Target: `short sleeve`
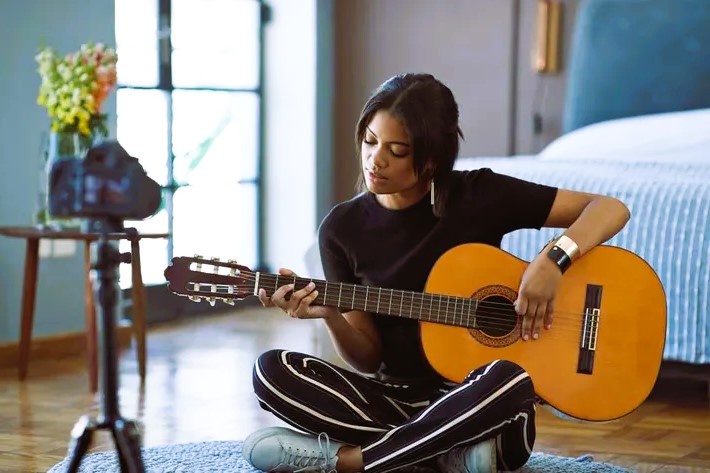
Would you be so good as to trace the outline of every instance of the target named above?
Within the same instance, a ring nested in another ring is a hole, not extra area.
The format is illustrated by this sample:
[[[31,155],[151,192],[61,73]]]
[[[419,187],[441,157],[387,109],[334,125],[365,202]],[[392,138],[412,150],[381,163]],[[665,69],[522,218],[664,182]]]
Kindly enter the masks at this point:
[[[546,222],[557,194],[557,188],[524,180],[510,176],[490,172],[494,175],[493,183],[498,200],[498,204],[503,211],[499,213],[501,229],[503,234],[525,228],[540,229]]]
[[[461,200],[472,206],[473,214],[479,219],[485,216],[485,225],[498,235],[503,235],[516,230],[526,228],[541,229],[548,217],[557,193],[557,188],[524,180],[519,178],[497,173],[487,167],[480,169],[466,172],[461,176],[463,183],[464,195],[469,196]]]
[[[318,233],[319,249],[321,262],[326,280],[330,282],[342,282],[358,284],[346,252],[344,242],[338,238],[338,218],[331,212],[322,222],[319,228]]]

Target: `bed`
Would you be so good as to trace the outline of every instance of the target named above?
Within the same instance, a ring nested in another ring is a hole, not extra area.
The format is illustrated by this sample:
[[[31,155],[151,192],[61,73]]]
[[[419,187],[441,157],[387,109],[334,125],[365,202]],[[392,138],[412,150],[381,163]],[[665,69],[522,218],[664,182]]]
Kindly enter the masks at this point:
[[[665,287],[668,307],[668,321],[664,360],[703,367],[706,377],[710,366],[710,0],[587,0],[579,6],[573,39],[564,114],[564,134],[534,156],[504,157],[461,157],[455,165],[459,169],[489,167],[498,172],[559,187],[616,196],[631,208],[632,219],[622,232],[607,243],[629,249],[643,257],[657,272]],[[501,244],[504,249],[526,260],[532,259],[556,231],[552,229],[517,231],[506,236]]]

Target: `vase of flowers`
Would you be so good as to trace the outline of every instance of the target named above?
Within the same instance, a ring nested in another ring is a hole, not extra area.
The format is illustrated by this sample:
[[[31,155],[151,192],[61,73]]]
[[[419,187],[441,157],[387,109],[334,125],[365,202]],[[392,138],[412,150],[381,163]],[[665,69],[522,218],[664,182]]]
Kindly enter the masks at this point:
[[[107,117],[102,111],[102,107],[109,94],[116,84],[116,70],[117,56],[115,50],[100,43],[88,43],[81,46],[79,50],[62,56],[50,48],[43,48],[35,58],[41,80],[37,103],[46,108],[51,124],[49,138],[43,159],[40,195],[35,220],[37,224],[67,227],[75,227],[80,223],[76,220],[58,220],[47,213],[48,175],[52,165],[57,159],[64,158],[83,159],[90,147],[108,136]]]

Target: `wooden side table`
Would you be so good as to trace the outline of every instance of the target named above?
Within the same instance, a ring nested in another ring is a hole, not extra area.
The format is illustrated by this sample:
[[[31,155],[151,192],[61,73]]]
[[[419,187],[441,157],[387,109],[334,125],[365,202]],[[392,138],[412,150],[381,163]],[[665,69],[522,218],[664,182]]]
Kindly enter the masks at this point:
[[[27,377],[36,296],[39,243],[41,239],[60,239],[84,241],[85,305],[85,314],[90,390],[96,393],[98,386],[98,339],[96,313],[92,284],[90,275],[91,265],[90,244],[99,238],[100,234],[83,232],[78,230],[55,230],[29,226],[0,227],[0,235],[26,239],[26,246],[21,307],[21,319],[18,374],[21,381]],[[145,294],[141,270],[139,241],[146,238],[152,239],[167,238],[169,233],[140,233],[133,235],[126,233],[112,233],[107,236],[111,240],[127,240],[131,241],[132,299],[132,327],[137,346],[138,365],[141,382],[145,382],[146,366],[146,345]]]

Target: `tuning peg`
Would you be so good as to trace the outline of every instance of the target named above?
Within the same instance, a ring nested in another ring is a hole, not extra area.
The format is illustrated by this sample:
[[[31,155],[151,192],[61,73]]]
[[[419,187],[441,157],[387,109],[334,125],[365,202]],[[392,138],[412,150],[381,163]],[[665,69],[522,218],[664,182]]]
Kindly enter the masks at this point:
[[[209,297],[207,300],[211,306],[215,306],[216,301],[215,297]]]
[[[222,301],[227,304],[233,306],[235,305],[235,301],[231,299],[226,298],[222,298]]]
[[[195,268],[197,271],[201,271],[202,266],[202,262],[199,261],[195,263]],[[195,259],[203,259],[203,256],[201,255],[195,254]]]
[[[200,302],[201,298],[200,296],[189,296],[188,299],[194,302]]]

